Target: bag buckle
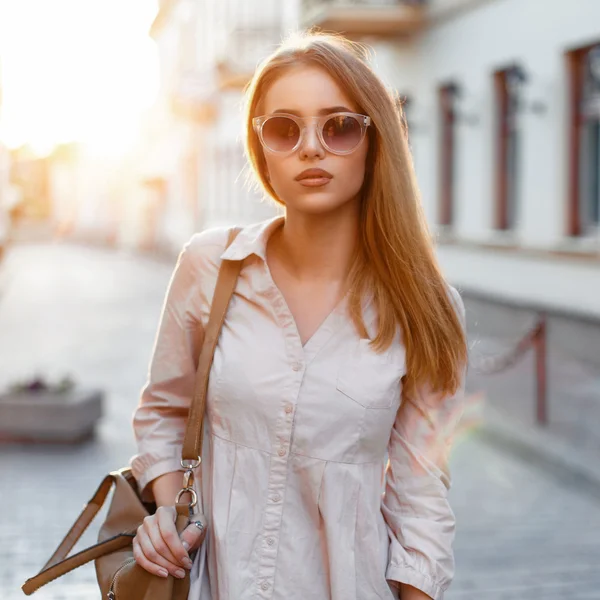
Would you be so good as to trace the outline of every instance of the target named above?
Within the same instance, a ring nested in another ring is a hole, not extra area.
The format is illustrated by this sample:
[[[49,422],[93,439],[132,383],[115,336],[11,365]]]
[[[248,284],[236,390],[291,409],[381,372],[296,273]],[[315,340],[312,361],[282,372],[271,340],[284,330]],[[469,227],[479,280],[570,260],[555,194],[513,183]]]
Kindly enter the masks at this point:
[[[196,491],[192,487],[181,488],[176,497],[176,504],[179,504],[182,495],[187,492],[191,493],[192,499],[189,504],[190,514],[193,508],[197,505],[197,500],[198,500]]]
[[[194,476],[193,469],[199,467],[202,459],[199,456],[197,460],[181,459],[181,466],[186,469],[183,478],[183,488],[178,493],[175,501],[178,505],[184,493],[189,492],[191,496],[191,501],[188,506],[190,514],[191,515],[195,506],[197,505],[198,499],[197,494],[193,487],[194,481]]]

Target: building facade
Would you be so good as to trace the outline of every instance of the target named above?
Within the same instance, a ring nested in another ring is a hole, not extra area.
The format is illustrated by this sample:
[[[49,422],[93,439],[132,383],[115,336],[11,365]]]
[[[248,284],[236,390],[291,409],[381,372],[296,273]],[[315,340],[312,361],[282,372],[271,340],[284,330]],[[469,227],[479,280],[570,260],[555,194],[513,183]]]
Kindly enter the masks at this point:
[[[293,7],[298,4],[273,0],[229,0],[217,3],[210,0],[168,0],[162,2],[150,32],[158,47],[161,77],[160,94],[147,133],[147,155],[142,177],[147,187],[147,203],[155,208],[148,234],[155,241],[176,250],[195,231],[231,223],[245,224],[270,217],[279,210],[270,202],[265,200],[247,181],[247,168],[243,150],[243,117],[242,110],[243,88],[251,77],[258,62],[277,46],[286,30],[297,26],[298,16]]]
[[[426,214],[438,241],[439,256],[447,277],[465,292],[517,304],[600,318],[600,41],[600,4],[592,0],[578,0],[569,3],[528,0],[267,0],[212,2],[207,0],[163,0],[151,32],[159,48],[162,86],[147,144],[148,158],[144,174],[147,238],[177,248],[194,231],[231,222],[243,224],[271,216],[278,210],[247,185],[242,144],[242,91],[259,60],[268,54],[288,31],[315,25],[364,41],[374,48],[373,67],[390,87],[403,96],[411,145]]]
[[[10,233],[11,225],[10,213],[18,202],[19,198],[15,186],[12,184],[10,175],[11,171],[11,157],[8,148],[0,141],[0,261],[10,241]],[[2,66],[0,61],[0,121],[2,118]]]
[[[348,33],[367,42],[375,49],[374,66],[389,86],[405,96],[410,140],[427,217],[439,239],[439,255],[448,278],[465,291],[514,303],[600,318],[600,4],[594,0],[551,2],[544,0],[430,0],[426,2],[395,0],[356,0],[352,2],[303,0],[301,21],[303,26],[315,25]]]

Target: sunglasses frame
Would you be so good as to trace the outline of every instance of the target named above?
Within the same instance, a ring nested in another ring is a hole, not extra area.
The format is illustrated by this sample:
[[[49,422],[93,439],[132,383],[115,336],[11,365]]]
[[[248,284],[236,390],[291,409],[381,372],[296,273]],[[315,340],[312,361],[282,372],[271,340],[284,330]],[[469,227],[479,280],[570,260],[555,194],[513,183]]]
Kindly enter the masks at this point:
[[[264,149],[273,154],[280,155],[288,155],[294,153],[301,145],[304,139],[308,121],[317,122],[316,132],[319,140],[323,147],[329,152],[338,155],[345,155],[350,154],[356,150],[362,142],[365,136],[368,127],[371,123],[370,117],[365,115],[349,112],[338,112],[320,116],[301,117],[287,113],[276,113],[254,117],[252,121],[253,128],[257,135]],[[331,149],[326,143],[323,136],[323,131],[325,123],[332,118],[339,116],[345,116],[355,118],[361,128],[361,134],[360,139],[356,145],[351,149],[347,151],[339,151]],[[263,128],[265,123],[272,118],[285,117],[289,118],[297,124],[300,130],[300,133],[298,141],[293,148],[287,151],[280,151],[274,150],[267,145],[263,137]]]

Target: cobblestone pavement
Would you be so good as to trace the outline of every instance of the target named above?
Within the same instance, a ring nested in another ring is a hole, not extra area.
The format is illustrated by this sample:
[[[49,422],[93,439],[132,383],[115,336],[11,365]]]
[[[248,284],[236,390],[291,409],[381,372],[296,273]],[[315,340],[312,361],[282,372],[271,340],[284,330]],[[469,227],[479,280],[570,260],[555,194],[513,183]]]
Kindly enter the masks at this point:
[[[20,585],[42,567],[106,472],[125,465],[135,449],[129,424],[145,375],[163,295],[173,265],[119,253],[76,246],[32,245],[13,248],[0,272],[0,341],[0,386],[37,368],[57,377],[68,371],[86,385],[99,386],[107,391],[106,414],[95,440],[73,447],[0,446],[0,600],[23,598]],[[499,450],[472,431],[461,436],[454,448],[452,502],[459,522],[456,543],[457,577],[446,600],[600,599],[600,502],[576,487]],[[33,597],[43,600],[99,600],[93,565],[88,565],[39,590]],[[75,549],[95,543],[96,528],[92,526]]]

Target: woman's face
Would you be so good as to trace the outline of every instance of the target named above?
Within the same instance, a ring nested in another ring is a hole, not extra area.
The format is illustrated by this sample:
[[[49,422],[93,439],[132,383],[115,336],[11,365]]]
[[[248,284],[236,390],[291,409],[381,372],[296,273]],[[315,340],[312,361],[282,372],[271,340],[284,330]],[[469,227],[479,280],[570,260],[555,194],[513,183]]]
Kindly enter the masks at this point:
[[[270,182],[279,199],[289,211],[311,214],[320,214],[341,209],[351,203],[358,205],[358,197],[364,179],[366,158],[368,149],[368,139],[366,135],[351,154],[337,155],[327,150],[321,143],[316,133],[317,121],[307,121],[302,143],[293,153],[286,155],[275,154],[263,148]],[[301,117],[316,116],[336,112],[359,112],[358,108],[347,96],[326,71],[318,67],[303,66],[288,70],[269,87],[262,101],[263,114],[267,115],[277,112],[291,113]],[[326,177],[323,185],[313,179],[297,179],[306,169],[322,169],[332,177]]]

